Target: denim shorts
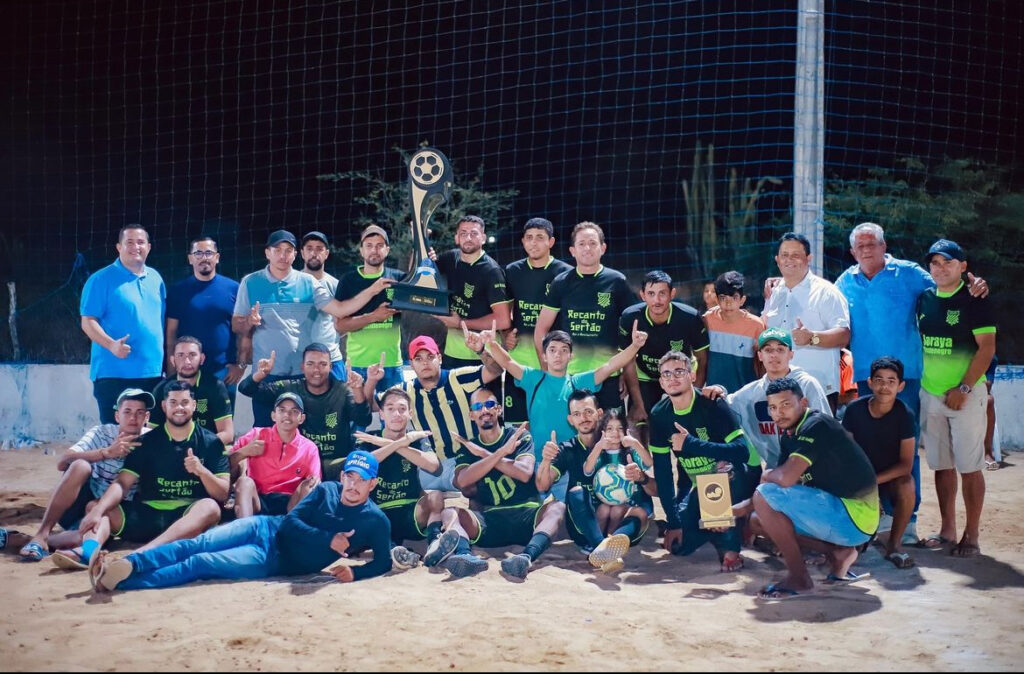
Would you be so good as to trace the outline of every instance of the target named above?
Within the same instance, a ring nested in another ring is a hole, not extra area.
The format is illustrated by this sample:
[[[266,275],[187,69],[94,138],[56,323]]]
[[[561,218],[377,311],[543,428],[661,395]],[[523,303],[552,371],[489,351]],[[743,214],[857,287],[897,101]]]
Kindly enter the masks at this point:
[[[820,489],[797,484],[787,488],[770,482],[759,484],[757,490],[772,509],[785,515],[791,520],[798,535],[830,543],[844,547],[855,547],[867,542],[871,538],[855,525],[841,499]]]

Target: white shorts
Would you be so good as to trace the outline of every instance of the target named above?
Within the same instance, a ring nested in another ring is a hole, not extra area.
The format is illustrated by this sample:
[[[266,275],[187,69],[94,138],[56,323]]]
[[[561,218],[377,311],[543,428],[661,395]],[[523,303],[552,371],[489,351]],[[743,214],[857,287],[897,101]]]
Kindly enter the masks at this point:
[[[944,470],[955,469],[961,474],[975,472],[985,468],[984,453],[984,440],[987,424],[986,408],[988,396],[986,386],[978,384],[973,390],[960,410],[952,410],[945,405],[943,397],[936,396],[922,389],[921,394],[922,438],[929,467],[933,470]]]

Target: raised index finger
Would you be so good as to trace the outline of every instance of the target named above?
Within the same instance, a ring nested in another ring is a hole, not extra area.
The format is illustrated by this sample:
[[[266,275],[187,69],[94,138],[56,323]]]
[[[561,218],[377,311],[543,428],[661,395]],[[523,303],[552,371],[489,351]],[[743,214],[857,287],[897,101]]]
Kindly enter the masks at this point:
[[[385,352],[381,352],[379,364],[382,369],[385,367]]]

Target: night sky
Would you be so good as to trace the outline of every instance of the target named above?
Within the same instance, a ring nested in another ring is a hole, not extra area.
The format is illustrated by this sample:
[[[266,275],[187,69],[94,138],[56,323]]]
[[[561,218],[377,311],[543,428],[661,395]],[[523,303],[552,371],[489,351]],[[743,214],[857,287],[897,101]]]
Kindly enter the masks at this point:
[[[204,231],[217,235],[225,252],[223,271],[236,277],[251,270],[268,231],[284,226],[298,233],[318,228],[341,242],[355,237],[353,191],[347,184],[316,181],[316,174],[366,169],[397,181],[405,176],[395,146],[411,150],[424,139],[446,152],[461,173],[484,167],[484,187],[519,189],[509,221],[517,225],[538,214],[553,220],[562,239],[578,220],[596,220],[609,232],[610,265],[636,271],[661,265],[683,281],[696,277],[678,233],[685,213],[681,181],[690,176],[695,144],[715,144],[722,195],[726,167],[736,167],[741,177],[777,176],[785,182],[760,200],[756,241],[765,244],[790,218],[796,1],[645,2],[611,10],[597,2],[454,3],[360,2],[59,2],[32,0],[5,3],[2,114],[2,231],[19,232],[26,254],[4,260],[4,274],[39,282],[42,290],[64,282],[79,251],[92,271],[111,259],[116,228],[135,220],[152,228],[156,245],[151,260],[170,281],[185,276],[184,253],[188,238]],[[970,156],[1008,164],[1020,162],[1021,24],[1014,2],[975,3],[975,12],[936,10],[920,2],[826,2],[827,176],[855,177],[906,154],[935,159]],[[519,256],[517,238],[507,234],[491,249],[502,263]],[[755,278],[770,269],[770,253],[766,257]]]

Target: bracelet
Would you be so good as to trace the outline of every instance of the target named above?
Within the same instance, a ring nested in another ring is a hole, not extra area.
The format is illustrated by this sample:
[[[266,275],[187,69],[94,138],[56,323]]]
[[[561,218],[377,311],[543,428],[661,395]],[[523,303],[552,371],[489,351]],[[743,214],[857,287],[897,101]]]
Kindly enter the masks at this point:
[[[645,472],[643,474],[643,479],[638,483],[641,485],[646,485],[651,479],[649,475]]]

